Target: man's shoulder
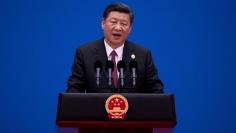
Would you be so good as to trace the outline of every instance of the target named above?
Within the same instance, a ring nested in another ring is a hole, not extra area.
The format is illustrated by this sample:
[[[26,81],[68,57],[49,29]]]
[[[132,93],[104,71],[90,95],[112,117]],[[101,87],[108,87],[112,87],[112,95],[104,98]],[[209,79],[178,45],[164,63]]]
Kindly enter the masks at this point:
[[[141,45],[140,44],[129,41],[126,41],[126,43],[130,48],[136,50],[134,51],[143,52],[148,52],[149,50]]]
[[[98,46],[103,44],[104,43],[102,39],[97,39],[99,40],[95,40],[82,44],[79,48],[78,46],[78,50],[83,50],[81,51],[85,50],[88,50],[98,47]]]

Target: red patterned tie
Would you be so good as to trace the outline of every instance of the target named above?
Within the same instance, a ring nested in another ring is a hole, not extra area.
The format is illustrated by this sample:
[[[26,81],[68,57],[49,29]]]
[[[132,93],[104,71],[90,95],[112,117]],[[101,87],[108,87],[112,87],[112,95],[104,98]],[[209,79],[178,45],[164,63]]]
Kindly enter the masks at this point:
[[[117,53],[113,50],[110,55],[111,55],[113,63],[114,63],[113,77],[114,86],[117,87],[118,78],[117,71],[117,67],[115,58],[117,55]]]

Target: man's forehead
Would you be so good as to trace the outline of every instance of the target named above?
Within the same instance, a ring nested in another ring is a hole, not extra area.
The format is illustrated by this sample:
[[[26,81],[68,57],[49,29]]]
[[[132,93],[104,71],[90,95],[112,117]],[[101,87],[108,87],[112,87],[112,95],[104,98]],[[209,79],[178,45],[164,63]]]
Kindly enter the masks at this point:
[[[130,15],[127,13],[120,12],[116,11],[111,11],[113,12],[110,12],[107,18],[112,19],[112,18],[116,19],[120,19],[128,21],[130,21]]]

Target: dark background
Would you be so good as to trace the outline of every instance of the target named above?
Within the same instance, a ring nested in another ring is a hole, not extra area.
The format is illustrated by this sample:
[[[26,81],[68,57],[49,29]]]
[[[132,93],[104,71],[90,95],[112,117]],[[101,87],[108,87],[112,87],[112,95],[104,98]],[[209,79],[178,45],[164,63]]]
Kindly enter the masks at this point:
[[[132,32],[129,38],[130,40],[141,44],[145,47],[151,49],[156,65],[159,70],[159,75],[165,85],[165,89],[166,93],[174,93],[176,100],[176,108],[178,123],[174,131],[176,133],[234,133],[236,129],[235,123],[236,117],[235,113],[236,109],[235,95],[236,71],[235,51],[236,47],[236,2],[233,0],[154,0],[128,0],[123,2],[127,3],[133,10],[135,14],[135,18]],[[0,133],[58,133],[55,123],[58,93],[66,91],[67,79],[71,71],[71,67],[76,48],[82,44],[102,37],[101,23],[103,10],[113,0],[88,0],[84,1],[74,0],[0,0],[0,100]]]

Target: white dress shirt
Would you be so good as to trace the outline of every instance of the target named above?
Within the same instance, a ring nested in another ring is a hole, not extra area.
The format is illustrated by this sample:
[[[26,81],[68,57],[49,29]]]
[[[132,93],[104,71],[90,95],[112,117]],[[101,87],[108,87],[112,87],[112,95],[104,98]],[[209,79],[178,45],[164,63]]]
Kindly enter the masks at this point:
[[[113,50],[116,50],[114,51],[118,54],[117,55],[115,58],[116,64],[121,60],[122,60],[123,52],[124,44],[123,44],[119,47],[115,49],[112,49],[105,40],[104,38],[104,42],[107,55],[108,60],[111,60],[111,55],[110,55]]]

